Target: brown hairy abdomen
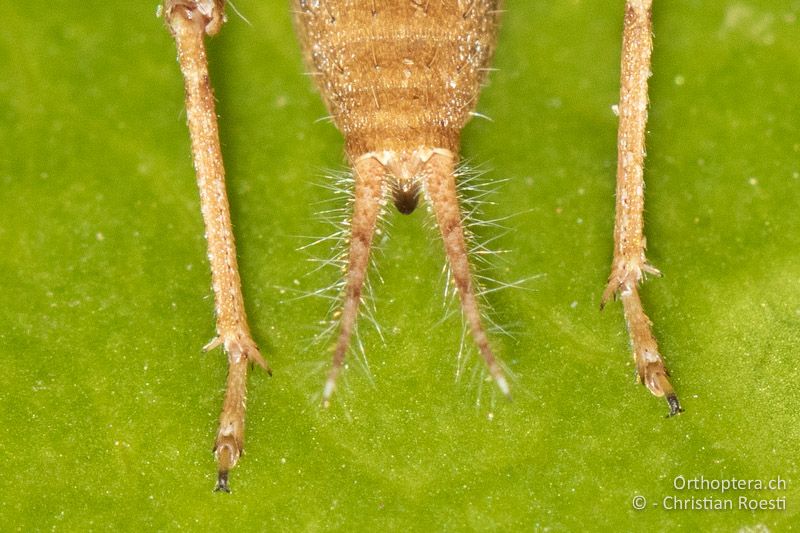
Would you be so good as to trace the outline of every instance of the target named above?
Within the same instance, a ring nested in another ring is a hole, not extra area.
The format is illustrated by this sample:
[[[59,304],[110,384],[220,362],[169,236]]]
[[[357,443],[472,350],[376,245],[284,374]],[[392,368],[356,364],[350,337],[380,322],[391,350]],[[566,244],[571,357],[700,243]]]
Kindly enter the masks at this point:
[[[486,67],[494,49],[498,2],[494,0],[420,0],[419,6],[410,0],[297,0],[296,5],[296,22],[308,66],[337,126],[345,135],[347,152],[353,156],[380,150],[409,150],[420,146],[441,147],[457,152],[460,132],[474,107]]]

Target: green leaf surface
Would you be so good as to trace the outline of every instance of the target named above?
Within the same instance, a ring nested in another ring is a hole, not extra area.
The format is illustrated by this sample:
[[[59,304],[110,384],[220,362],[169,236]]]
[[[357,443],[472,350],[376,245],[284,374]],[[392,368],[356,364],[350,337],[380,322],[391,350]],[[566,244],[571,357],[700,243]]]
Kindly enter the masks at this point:
[[[301,238],[333,231],[314,216],[334,194],[319,186],[321,173],[343,167],[342,139],[330,122],[304,71],[285,2],[237,1],[249,25],[233,13],[210,49],[241,269],[252,329],[276,373],[253,372],[249,384],[247,452],[231,476],[232,495],[213,493],[215,466],[211,451],[227,367],[222,352],[200,353],[214,331],[212,294],[174,44],[151,2],[94,3],[33,0],[0,3],[0,274],[0,526],[5,530],[257,530],[750,531],[785,531],[800,522],[798,346],[800,342],[800,60],[800,3],[794,0],[657,2],[646,177],[649,258],[666,276],[644,285],[644,299],[686,413],[665,420],[666,404],[633,383],[633,366],[619,303],[597,311],[611,256],[617,121],[611,109],[617,98],[622,2],[507,2],[495,67],[477,110],[493,121],[474,120],[464,132],[463,152],[476,166],[487,161],[490,180],[506,180],[484,210],[486,219],[508,217],[509,233],[485,227],[477,233],[505,251],[487,274],[503,283],[529,278],[522,288],[491,293],[495,319],[514,336],[493,335],[492,341],[514,375],[514,402],[499,397],[473,353],[456,381],[462,322],[442,308],[441,245],[425,227],[425,210],[393,220],[377,261],[384,281],[373,288],[385,341],[370,327],[361,328],[370,374],[352,359],[330,410],[317,407],[330,350],[312,341],[327,313],[327,301],[295,297],[335,282],[337,273],[314,270]],[[786,510],[666,510],[664,497],[691,498],[785,498]],[[675,478],[786,480],[781,490],[714,491],[675,488]],[[637,494],[649,500],[642,512],[631,506]]]

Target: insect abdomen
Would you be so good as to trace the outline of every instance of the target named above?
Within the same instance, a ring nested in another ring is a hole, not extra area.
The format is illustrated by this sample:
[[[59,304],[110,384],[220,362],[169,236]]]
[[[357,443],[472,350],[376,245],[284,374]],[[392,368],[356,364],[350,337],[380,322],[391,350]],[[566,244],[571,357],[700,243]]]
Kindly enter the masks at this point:
[[[497,2],[490,0],[421,0],[415,3],[410,0],[298,0],[296,19],[306,58],[333,119],[346,138],[347,152],[352,156],[385,150],[406,151],[421,146],[445,148],[457,153],[460,132],[475,104],[485,68],[492,55],[497,23]]]
[[[323,404],[329,401],[355,329],[358,309],[369,260],[370,248],[382,208],[389,193],[400,213],[411,214],[422,194],[429,202],[439,228],[464,315],[480,353],[500,390],[508,396],[509,385],[491,348],[481,320],[477,296],[467,256],[467,247],[455,183],[460,133],[475,103],[494,46],[499,0],[296,0],[296,23],[307,61],[335,123],[345,136],[346,150],[354,175],[353,206],[339,332],[333,351],[333,362],[323,393]]]

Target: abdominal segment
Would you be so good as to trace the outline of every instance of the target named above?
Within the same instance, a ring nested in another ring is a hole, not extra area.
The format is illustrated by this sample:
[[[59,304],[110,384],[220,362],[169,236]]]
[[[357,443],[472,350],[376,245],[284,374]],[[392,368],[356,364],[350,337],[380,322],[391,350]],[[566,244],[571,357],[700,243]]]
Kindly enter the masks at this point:
[[[317,86],[336,125],[345,136],[346,150],[353,159],[367,153],[387,150],[410,151],[422,146],[445,148],[457,153],[459,134],[474,107],[493,52],[499,14],[497,0],[444,0],[415,2],[407,0],[303,0],[296,2],[295,22],[305,55],[307,67]]]

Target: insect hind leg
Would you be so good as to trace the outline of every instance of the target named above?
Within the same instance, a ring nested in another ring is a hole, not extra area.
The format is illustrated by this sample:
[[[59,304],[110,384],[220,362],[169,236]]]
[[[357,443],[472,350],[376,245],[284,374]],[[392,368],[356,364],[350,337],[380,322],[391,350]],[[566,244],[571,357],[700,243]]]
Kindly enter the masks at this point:
[[[608,300],[618,295],[622,303],[637,371],[637,380],[642,383],[657,397],[665,397],[669,406],[669,417],[684,411],[669,379],[669,375],[652,331],[652,324],[641,303],[638,286],[646,273],[660,275],[659,271],[647,262],[645,255],[646,242],[644,234],[644,166],[648,95],[648,80],[651,68],[652,38],[652,0],[627,0],[625,8],[619,110],[617,184],[616,195],[616,214],[614,236],[614,255],[611,274],[601,302],[601,310]]]

